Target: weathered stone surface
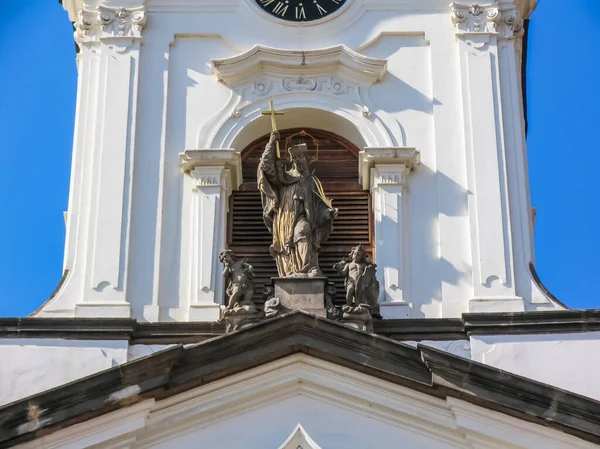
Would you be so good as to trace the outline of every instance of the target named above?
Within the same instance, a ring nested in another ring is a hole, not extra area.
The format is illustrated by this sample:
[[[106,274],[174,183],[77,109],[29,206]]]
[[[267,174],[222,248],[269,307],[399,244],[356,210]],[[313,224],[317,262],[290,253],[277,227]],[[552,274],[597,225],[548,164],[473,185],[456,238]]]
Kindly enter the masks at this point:
[[[285,310],[301,310],[323,318],[327,317],[326,306],[326,289],[328,281],[324,276],[317,278],[272,278],[274,289],[274,297],[279,299],[280,306]]]
[[[229,309],[225,310],[223,320],[226,325],[226,331],[227,333],[236,331],[257,323],[264,317],[263,311],[253,306],[239,306],[233,309]]]
[[[371,314],[371,307],[366,304],[360,304],[357,306],[352,306],[346,305],[342,307],[343,314],[341,322],[356,329],[368,332],[373,332],[373,318]]]

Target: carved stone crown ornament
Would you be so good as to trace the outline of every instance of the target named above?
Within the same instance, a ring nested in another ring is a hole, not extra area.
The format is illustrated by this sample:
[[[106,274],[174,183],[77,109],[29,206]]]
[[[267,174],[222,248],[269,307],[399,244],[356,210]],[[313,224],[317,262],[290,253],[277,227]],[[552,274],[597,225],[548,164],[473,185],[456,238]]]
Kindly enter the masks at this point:
[[[102,6],[95,10],[82,10],[79,14],[79,18],[74,25],[75,29],[74,37],[77,43],[92,41],[98,40],[102,38],[141,38],[143,28],[145,27],[147,17],[143,7],[133,8],[110,8]]]
[[[452,12],[452,20],[456,28],[458,35],[465,34],[475,34],[479,33],[488,34],[498,34],[503,38],[512,38],[521,37],[523,33],[523,21],[520,16],[516,6],[502,7],[497,2],[486,4],[463,4],[454,2],[450,4]]]

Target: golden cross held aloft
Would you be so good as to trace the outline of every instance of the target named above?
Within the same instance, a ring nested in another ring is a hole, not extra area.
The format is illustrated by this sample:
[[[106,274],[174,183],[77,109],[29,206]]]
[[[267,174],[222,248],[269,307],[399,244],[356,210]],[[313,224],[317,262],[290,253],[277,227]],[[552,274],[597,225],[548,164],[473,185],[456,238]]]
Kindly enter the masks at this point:
[[[284,113],[275,111],[273,102],[271,99],[269,102],[270,111],[261,111],[261,115],[267,115],[271,116],[271,119],[272,131],[275,132],[277,131],[276,119],[276,115],[284,115]],[[280,158],[281,156],[280,157],[279,141],[276,141],[277,157]]]

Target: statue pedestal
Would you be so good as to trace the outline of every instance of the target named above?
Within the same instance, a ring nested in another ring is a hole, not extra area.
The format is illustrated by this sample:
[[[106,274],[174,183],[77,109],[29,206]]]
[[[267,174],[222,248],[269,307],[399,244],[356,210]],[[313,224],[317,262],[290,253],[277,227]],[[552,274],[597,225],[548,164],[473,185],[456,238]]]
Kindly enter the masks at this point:
[[[274,287],[274,297],[278,298],[280,306],[285,309],[294,310],[301,310],[314,315],[325,318],[327,317],[325,293],[328,281],[327,277],[320,277],[316,278],[272,278],[272,282]]]
[[[227,309],[224,311],[222,320],[226,323],[226,333],[228,333],[236,331],[257,323],[264,317],[263,311],[258,309],[252,304],[246,304],[248,305],[239,306],[233,309]]]

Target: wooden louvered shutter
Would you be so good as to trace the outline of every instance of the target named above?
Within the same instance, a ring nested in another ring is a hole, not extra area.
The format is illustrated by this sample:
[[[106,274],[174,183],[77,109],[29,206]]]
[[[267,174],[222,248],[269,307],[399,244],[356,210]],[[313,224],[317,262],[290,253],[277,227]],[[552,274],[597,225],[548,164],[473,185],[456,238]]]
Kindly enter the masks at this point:
[[[320,257],[320,266],[325,276],[335,283],[338,291],[336,303],[344,303],[344,294],[343,281],[333,269],[333,264],[348,255],[352,247],[362,243],[371,257],[373,251],[370,195],[368,191],[364,191],[358,183],[358,150],[350,143],[330,133],[316,130],[306,130],[319,140],[320,148],[319,160],[311,166],[321,181],[328,196],[332,198],[334,207],[339,208],[339,215],[334,224],[334,229],[327,242],[323,245]],[[255,294],[254,301],[258,304],[263,302],[264,286],[270,284],[270,278],[277,275],[276,265],[269,253],[269,247],[273,239],[263,221],[260,195],[256,185],[256,172],[258,161],[269,136],[264,136],[249,146],[242,154],[242,158],[244,182],[239,190],[233,192],[231,199],[228,232],[228,246],[239,257],[248,257],[255,270]],[[294,129],[281,132],[282,139],[299,131]]]

